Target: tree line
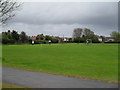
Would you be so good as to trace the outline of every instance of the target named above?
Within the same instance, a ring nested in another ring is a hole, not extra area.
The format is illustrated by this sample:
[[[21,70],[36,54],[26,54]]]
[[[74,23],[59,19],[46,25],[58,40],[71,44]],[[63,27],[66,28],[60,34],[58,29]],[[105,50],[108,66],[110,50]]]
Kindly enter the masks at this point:
[[[110,35],[110,36],[114,38],[115,42],[120,43],[120,32],[113,31]]]
[[[87,28],[75,28],[73,32],[73,38],[74,40],[72,41],[77,42],[82,42],[80,43],[86,42],[87,38],[88,39],[92,40],[93,43],[100,43],[99,39],[97,38],[100,36],[93,34],[95,33],[91,30]],[[120,33],[115,31],[113,31],[113,33],[112,31],[110,35],[114,40],[115,41],[110,41],[107,43],[120,43]],[[102,35],[102,39],[106,40],[105,39],[107,38],[103,36]]]
[[[1,33],[0,38],[2,42],[2,44],[23,44],[21,43],[25,44],[26,42],[26,44],[30,43],[31,45],[32,42],[32,38],[31,40],[30,36],[27,35],[26,32],[23,31],[19,34],[17,31],[13,30],[12,31],[8,30],[7,32],[2,32],[2,35]],[[39,43],[44,44],[49,43],[49,39],[51,43],[59,43],[60,38],[59,40],[59,38],[55,38],[48,35],[46,35],[43,37],[39,37],[39,35],[43,35],[44,34],[41,34],[37,35],[37,36],[35,40],[34,39],[35,44],[41,44]]]
[[[37,44],[41,44],[54,43],[59,43],[60,39],[55,37],[53,37],[49,35],[46,35],[41,34],[37,35],[35,42]],[[44,37],[39,37],[39,36],[43,36]]]
[[[94,32],[87,28],[76,28],[75,30],[74,28],[73,35],[74,42],[83,42],[81,43],[86,42],[87,39],[91,39],[93,43],[99,43],[98,36],[99,35],[95,35]]]
[[[2,32],[2,43],[5,44],[9,44],[22,43],[29,43],[29,39],[25,32],[22,31],[20,34],[16,31],[14,30],[12,31],[8,30],[8,32]]]
[[[93,34],[95,33],[91,30],[87,28],[75,28],[73,31],[73,37],[71,38],[66,38],[69,40],[65,41],[64,40],[63,36],[62,38],[58,37],[53,37],[49,35],[45,35],[45,36],[42,34],[37,35],[36,39],[34,40],[35,42],[35,44],[40,44],[41,42],[41,44],[45,43],[43,44],[49,43],[49,41],[52,43],[85,43],[87,39],[89,39],[93,42],[91,43],[100,43],[99,39],[97,38],[100,36]],[[27,43],[31,43],[32,41],[32,39],[26,34],[27,33],[23,31],[20,33],[16,32],[18,31],[12,30],[13,31],[8,30],[7,32],[2,32],[2,35],[1,33],[0,37],[2,41],[2,44],[14,44]],[[119,43],[120,41],[120,33],[115,31],[110,34],[110,35],[114,40],[114,42]],[[42,35],[43,37],[40,36],[39,38],[39,35]]]

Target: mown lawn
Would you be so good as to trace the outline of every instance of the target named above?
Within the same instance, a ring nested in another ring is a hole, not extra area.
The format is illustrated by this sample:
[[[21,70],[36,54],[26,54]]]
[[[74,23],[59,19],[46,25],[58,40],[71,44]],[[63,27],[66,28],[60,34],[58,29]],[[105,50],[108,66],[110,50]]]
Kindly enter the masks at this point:
[[[0,88],[29,88],[27,87],[22,87],[18,86],[5,83],[1,83],[0,84],[2,84],[2,87]]]
[[[2,49],[3,51],[3,58],[2,56],[3,61],[3,65],[6,66],[22,69],[24,69],[34,71],[39,71],[49,73],[58,74],[68,76],[76,77],[81,78],[92,79],[110,82],[117,82],[118,80],[118,45],[116,44],[93,44],[89,45],[83,44],[52,44],[50,45],[46,44],[44,45],[3,45]]]

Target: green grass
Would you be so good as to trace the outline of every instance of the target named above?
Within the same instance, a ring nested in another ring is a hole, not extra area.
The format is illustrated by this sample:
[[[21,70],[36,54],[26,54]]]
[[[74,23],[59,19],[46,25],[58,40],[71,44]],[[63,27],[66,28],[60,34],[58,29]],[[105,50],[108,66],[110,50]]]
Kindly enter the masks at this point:
[[[2,88],[29,88],[27,87],[22,87],[18,86],[5,83],[1,83],[0,84],[2,84]]]
[[[44,72],[49,73],[58,74],[68,76],[76,77],[81,78],[92,79],[110,82],[117,82],[118,80],[118,45],[116,44],[93,44],[89,45],[83,44],[53,44],[49,45],[47,44],[45,45],[3,45],[2,49],[3,51],[3,58],[2,56],[3,61],[3,65],[6,66],[22,69],[26,69],[27,70]]]

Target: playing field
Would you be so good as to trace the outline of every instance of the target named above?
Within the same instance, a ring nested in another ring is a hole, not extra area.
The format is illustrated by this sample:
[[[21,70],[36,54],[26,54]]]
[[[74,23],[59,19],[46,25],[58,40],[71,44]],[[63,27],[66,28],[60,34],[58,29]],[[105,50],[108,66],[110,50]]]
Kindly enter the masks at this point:
[[[25,89],[27,90],[28,87],[22,87],[18,86],[5,83],[1,83],[0,84],[2,84],[2,88],[27,88]],[[1,88],[1,87],[0,86],[0,88]],[[3,90],[4,90],[5,89],[3,89]]]
[[[22,69],[24,69],[34,71],[39,71],[49,73],[58,74],[62,75],[75,77],[82,78],[99,80],[104,81],[117,82],[118,80],[118,76],[117,78],[118,72],[118,45],[116,44],[92,44],[88,45],[84,44],[55,44],[47,45],[49,44],[45,44],[43,45],[3,45],[2,49],[3,51],[3,58],[2,56],[3,61],[3,65],[6,66]]]

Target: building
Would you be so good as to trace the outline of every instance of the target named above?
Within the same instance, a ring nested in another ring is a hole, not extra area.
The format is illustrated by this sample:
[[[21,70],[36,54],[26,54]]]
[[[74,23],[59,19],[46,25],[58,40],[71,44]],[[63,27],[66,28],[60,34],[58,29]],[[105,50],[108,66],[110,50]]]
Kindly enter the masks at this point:
[[[36,36],[30,36],[28,37],[32,40],[36,40]]]
[[[105,36],[98,36],[98,40],[102,43],[106,42],[105,41]]]
[[[114,38],[112,37],[98,36],[98,40],[103,43],[106,42],[111,42],[109,41],[113,42],[114,40]]]
[[[115,41],[113,37],[105,37],[105,42],[111,42]]]
[[[43,34],[39,34],[39,36],[38,34],[36,38],[44,38],[44,35]]]

